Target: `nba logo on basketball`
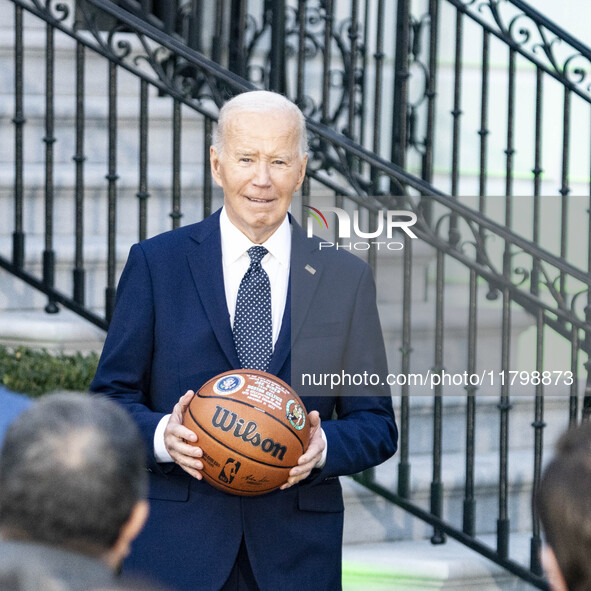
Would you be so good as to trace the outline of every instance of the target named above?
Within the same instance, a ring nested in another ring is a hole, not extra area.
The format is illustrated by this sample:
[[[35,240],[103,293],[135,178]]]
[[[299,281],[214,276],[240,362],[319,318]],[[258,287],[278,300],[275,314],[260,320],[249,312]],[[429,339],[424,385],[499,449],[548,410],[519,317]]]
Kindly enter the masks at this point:
[[[231,458],[228,458],[218,477],[219,480],[229,485],[233,480],[241,465],[241,463]]]

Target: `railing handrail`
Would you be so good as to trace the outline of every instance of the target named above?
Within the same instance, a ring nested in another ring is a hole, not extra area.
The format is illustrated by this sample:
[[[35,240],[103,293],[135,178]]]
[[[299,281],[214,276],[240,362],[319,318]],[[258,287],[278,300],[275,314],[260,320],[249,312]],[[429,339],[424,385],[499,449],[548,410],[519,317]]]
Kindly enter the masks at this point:
[[[566,67],[572,58],[579,57],[575,54],[570,56],[561,64],[557,63],[552,53],[552,44],[546,44],[544,51],[551,67],[535,56],[535,49],[531,51],[526,51],[523,46],[525,37],[520,41],[510,36],[513,22],[519,17],[526,16],[534,22],[543,39],[543,33],[540,27],[554,34],[556,38],[568,44],[591,64],[591,49],[535,9],[530,5],[522,0],[503,0],[523,11],[521,15],[513,16],[508,26],[502,27],[507,23],[502,23],[493,15],[498,26],[498,30],[493,27],[485,20],[477,16],[470,8],[477,0],[445,0],[457,8],[456,9],[476,22],[486,31],[495,36],[536,66],[568,88],[586,101],[591,103],[591,94],[589,94],[589,82],[582,84],[585,75],[580,79],[578,85],[566,76]],[[495,12],[499,5],[498,1],[480,5],[479,8],[483,6],[494,7]],[[583,86],[587,92],[582,91]],[[580,73],[575,72],[579,77]]]
[[[415,189],[425,196],[431,197],[467,219],[471,220],[488,229],[504,239],[545,261],[585,283],[591,286],[591,279],[588,274],[573,266],[528,240],[466,206],[429,183],[387,160],[371,152],[350,138],[315,120],[306,117],[306,128],[332,144],[344,149],[350,154],[357,157],[390,177],[394,177]],[[94,5],[139,31],[151,37],[156,41],[196,65],[217,76],[237,90],[244,91],[258,89],[253,84],[241,77],[223,68],[211,60],[171,36],[164,34],[157,28],[138,17],[105,0],[87,0],[87,3]],[[203,112],[209,117],[217,121],[217,114]],[[17,4],[28,5],[25,0],[14,0]],[[188,107],[195,107],[194,101],[187,101]],[[508,0],[515,3],[520,0]],[[591,59],[591,50],[588,51]]]
[[[584,56],[591,60],[591,48],[583,43],[578,39],[573,36],[567,31],[552,21],[528,3],[522,0],[507,0],[512,4],[521,9],[527,15],[541,24],[555,35],[575,48]]]

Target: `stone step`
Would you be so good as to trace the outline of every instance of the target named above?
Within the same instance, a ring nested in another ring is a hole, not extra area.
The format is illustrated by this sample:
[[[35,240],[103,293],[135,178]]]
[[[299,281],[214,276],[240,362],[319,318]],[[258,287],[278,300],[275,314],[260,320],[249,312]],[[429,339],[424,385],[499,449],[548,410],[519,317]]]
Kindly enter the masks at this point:
[[[515,450],[532,450],[534,443],[534,431],[532,424],[535,419],[535,395],[531,386],[513,387],[510,395],[509,432],[511,448]],[[475,396],[475,452],[479,454],[496,453],[499,448],[500,416],[499,406],[500,392],[487,391]],[[456,388],[455,393],[442,396],[442,415],[444,419],[444,426],[442,430],[442,449],[448,454],[463,453],[466,446],[467,398],[466,393],[460,395],[460,389]],[[433,397],[424,395],[409,396],[409,423],[410,445],[409,453],[421,456],[431,454],[433,446],[433,426],[434,404]],[[543,403],[544,409],[544,443],[551,447],[568,424],[569,401],[568,394],[559,386],[547,386],[544,391]],[[393,399],[396,416],[400,418],[400,397],[396,394]],[[582,382],[578,391],[582,392],[585,386]]]
[[[429,292],[427,301],[421,300],[422,294],[418,294],[418,298],[413,297],[411,307],[411,372],[425,375],[435,366],[435,345],[436,323],[434,295]],[[466,370],[468,354],[468,309],[457,299],[449,299],[444,309],[443,368],[449,373],[462,373]],[[478,313],[478,345],[476,353],[476,366],[480,372],[501,369],[501,346],[502,328],[500,302],[497,309],[481,307]],[[403,331],[403,311],[401,303],[390,302],[380,307],[381,323],[385,341],[390,344],[387,349],[391,371],[399,371]],[[511,368],[519,367],[517,361],[518,349],[517,344],[521,335],[534,324],[533,316],[515,307],[512,313],[511,341],[514,345],[511,349]],[[478,301],[484,301],[485,295],[483,289]],[[389,278],[395,283],[396,276],[392,273]],[[464,285],[464,292],[469,289]]]
[[[149,95],[147,151],[149,175],[151,166],[171,165],[173,156],[173,101],[166,97],[159,97],[153,87]],[[107,163],[109,133],[107,96],[85,97],[84,106],[84,146],[85,166]],[[139,157],[139,119],[140,107],[139,96],[124,96],[117,98],[117,168],[130,167],[137,172]],[[54,131],[53,156],[55,164],[69,164],[73,171],[72,159],[76,151],[76,96],[71,94],[56,96],[54,103]],[[24,98],[23,113],[26,121],[23,127],[24,160],[26,165],[45,162],[45,146],[43,139],[46,135],[45,127],[46,107],[44,94],[26,94]],[[209,150],[203,147],[203,116],[187,107],[181,107],[180,156],[182,165],[201,169],[205,155],[209,159]],[[0,128],[0,164],[13,162],[14,156],[15,128],[11,121],[14,116],[14,99],[12,95],[0,94],[0,121],[6,122]]]
[[[433,532],[431,527],[401,510],[391,503],[349,478],[342,478],[346,510],[344,538],[347,543],[360,542],[364,543],[429,538]],[[511,532],[532,532],[531,505],[534,458],[533,445],[525,446],[521,440],[525,431],[529,435],[524,439],[533,439],[533,434],[526,406],[518,403],[514,407],[509,423],[508,486],[508,518]],[[479,536],[496,532],[498,513],[499,471],[498,431],[488,425],[489,418],[484,414],[477,414],[477,443],[474,466],[475,530]],[[456,440],[448,450],[447,443],[457,433],[453,404],[443,410],[443,432],[451,437],[444,437],[441,462],[442,502],[442,517],[461,530],[465,490],[466,462],[464,448],[459,449]],[[411,448],[409,452],[410,476],[410,501],[425,510],[430,511],[430,497],[433,474],[432,451],[417,453],[416,448],[424,449],[424,442],[432,438],[432,417],[431,424],[425,424],[420,431],[413,426],[410,435]],[[544,418],[547,425],[543,435],[544,459],[551,458],[556,440],[568,427],[567,407],[569,399],[557,397],[546,401],[547,412]],[[398,454],[374,469],[375,482],[396,494],[400,458]],[[483,441],[495,434],[495,442],[488,446]],[[459,438],[463,443],[463,428]],[[410,414],[412,423],[413,411],[411,407]]]
[[[24,91],[28,94],[43,94],[45,86],[46,34],[44,21],[24,10]],[[70,94],[75,86],[75,77],[76,41],[64,33],[55,30],[54,39],[55,69],[54,85],[56,95]],[[104,96],[108,87],[108,63],[105,58],[91,50],[85,50],[86,70],[86,91],[89,95]],[[6,74],[7,88],[12,88],[14,77],[14,27],[0,29],[0,71]],[[134,95],[138,93],[139,82],[137,77],[127,72],[122,68],[118,68],[118,95]],[[143,53],[140,42],[135,35],[121,33],[117,35],[116,42],[127,41],[131,46],[130,61],[136,56]],[[4,22],[14,24],[13,3],[7,2],[5,6]],[[72,1],[68,0],[67,4],[74,5]],[[70,15],[74,15],[71,8]],[[118,51],[116,46],[113,51]]]
[[[0,344],[11,347],[23,345],[36,349],[46,349],[52,352],[69,354],[94,352],[101,353],[106,333],[102,330],[67,309],[60,309],[59,313],[50,315],[40,311],[0,311]]]
[[[432,545],[428,540],[364,544],[345,544],[343,548],[343,591],[403,591],[432,589],[454,591],[478,589],[480,591],[533,591],[534,586],[520,579],[481,555],[452,539],[448,539],[447,543],[440,545]],[[513,547],[512,558],[527,566],[529,559],[529,538],[525,536],[512,537]],[[494,539],[484,537],[483,541],[494,549]]]
[[[106,238],[90,237],[85,241],[84,254],[86,305],[90,308],[104,311],[105,297],[105,288],[107,279],[106,260],[107,245]],[[18,278],[1,269],[0,274],[0,310],[9,310],[17,313],[19,309],[42,311],[47,303],[47,296],[30,287]],[[54,287],[63,294],[73,295],[74,244],[73,239],[61,236],[54,239],[54,248],[56,252]],[[42,236],[27,236],[25,244],[25,270],[41,280],[42,277],[42,253],[44,246]],[[117,246],[117,267],[119,274],[124,265],[133,240],[124,241],[120,240]],[[10,261],[11,239],[7,237],[0,237],[0,250]],[[51,316],[44,321],[51,325]]]
[[[105,178],[105,167],[96,166],[85,169],[85,186],[83,198],[84,228],[85,236],[106,236],[108,216],[108,184]],[[171,213],[173,209],[172,196],[172,173],[168,166],[155,167],[150,172],[148,189],[149,197],[146,201],[148,232],[150,236],[172,229]],[[117,234],[125,239],[136,239],[138,235],[139,219],[138,178],[137,169],[125,168],[118,172],[119,178],[116,184],[116,214]],[[55,168],[54,199],[54,231],[56,235],[73,236],[76,208],[74,171],[72,165],[62,165]],[[40,164],[26,167],[27,184],[23,209],[23,230],[31,241],[36,240],[35,235],[43,235],[45,230],[45,208],[44,167]],[[203,195],[200,169],[185,168],[181,170],[180,207],[184,225],[203,218]],[[14,171],[12,167],[0,166],[0,211],[6,213],[0,216],[0,236],[10,236],[14,229],[14,189],[12,185]],[[223,200],[221,190],[214,186],[212,202],[215,209],[221,206]]]

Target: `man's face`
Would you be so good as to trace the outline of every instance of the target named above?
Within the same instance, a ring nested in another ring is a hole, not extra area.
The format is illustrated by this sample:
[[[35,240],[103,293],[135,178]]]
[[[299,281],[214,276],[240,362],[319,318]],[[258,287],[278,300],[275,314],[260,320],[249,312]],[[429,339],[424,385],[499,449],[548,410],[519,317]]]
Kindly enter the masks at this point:
[[[252,242],[260,244],[269,238],[282,222],[290,205],[293,193],[299,189],[304,179],[307,156],[301,157],[298,151],[299,133],[298,122],[294,115],[277,112],[261,113],[236,111],[230,115],[225,130],[223,154],[219,154],[213,146],[210,151],[211,170],[214,180],[224,190],[224,204],[229,218]]]

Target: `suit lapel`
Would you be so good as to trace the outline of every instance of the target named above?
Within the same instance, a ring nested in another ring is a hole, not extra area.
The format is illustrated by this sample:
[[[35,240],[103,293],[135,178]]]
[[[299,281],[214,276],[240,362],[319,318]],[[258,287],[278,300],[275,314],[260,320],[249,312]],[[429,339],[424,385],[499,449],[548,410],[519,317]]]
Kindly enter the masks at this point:
[[[212,329],[231,366],[236,368],[240,366],[234,343],[226,301],[223,278],[221,244],[219,224],[219,211],[206,218],[201,224],[198,224],[192,238],[197,242],[197,246],[187,255],[188,262],[199,296]]]
[[[307,313],[319,284],[322,271],[322,266],[314,255],[317,250],[317,241],[308,239],[300,225],[290,216],[292,227],[292,242],[290,268],[290,281],[281,330],[269,367],[270,373],[278,373],[292,349],[292,345],[300,332]]]

